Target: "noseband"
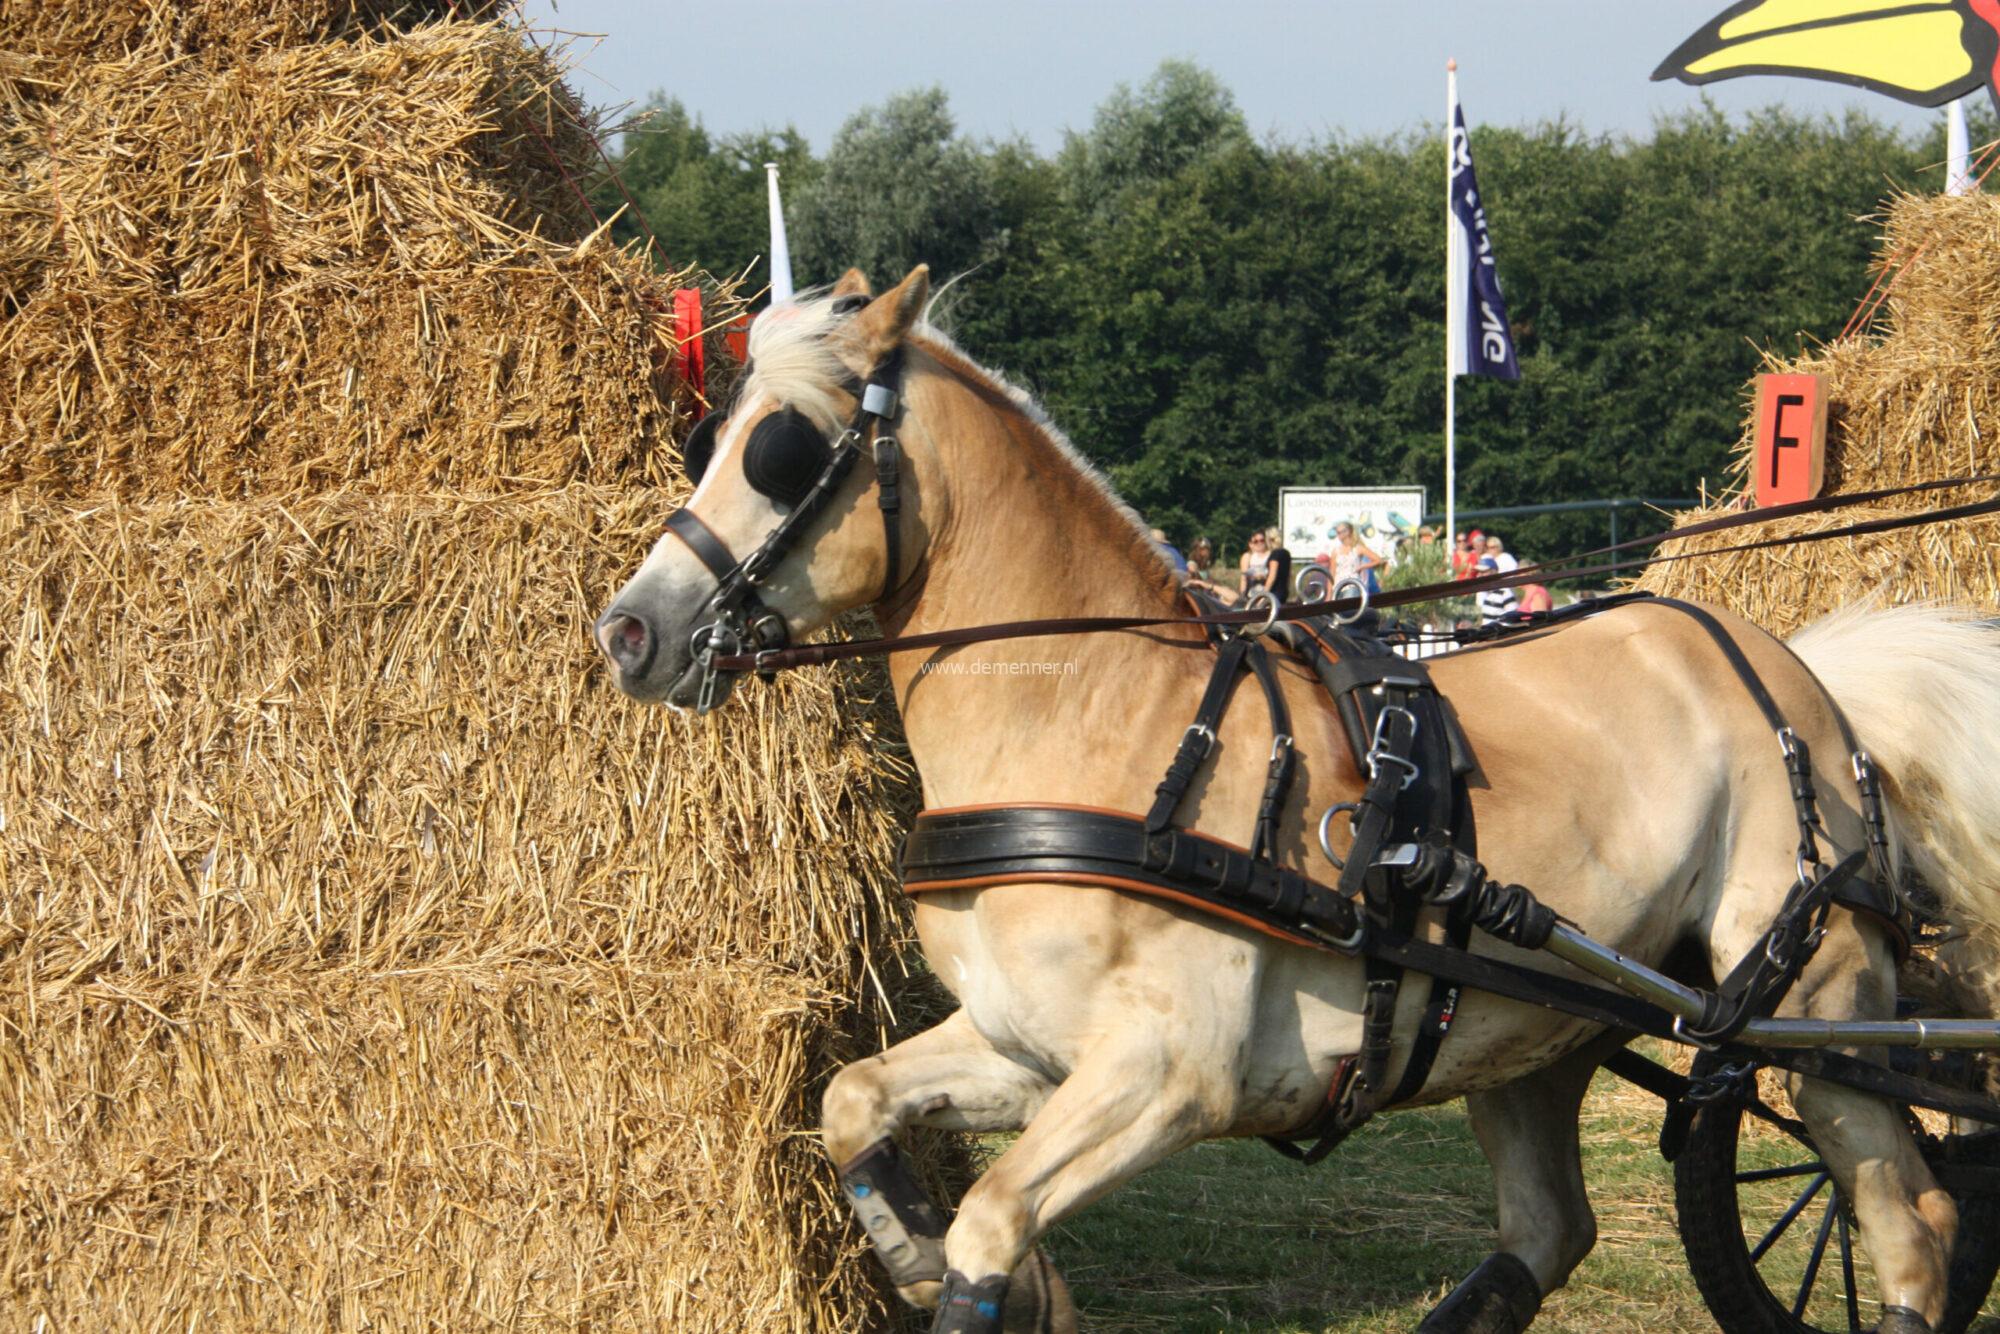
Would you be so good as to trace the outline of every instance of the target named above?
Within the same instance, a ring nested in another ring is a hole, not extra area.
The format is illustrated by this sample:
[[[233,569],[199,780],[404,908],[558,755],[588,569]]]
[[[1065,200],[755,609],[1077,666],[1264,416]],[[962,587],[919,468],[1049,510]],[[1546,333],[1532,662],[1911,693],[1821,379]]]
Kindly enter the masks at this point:
[[[758,591],[833,497],[843,480],[865,453],[872,454],[885,536],[886,566],[880,600],[887,600],[898,586],[901,563],[899,474],[901,447],[889,429],[900,408],[899,386],[903,355],[899,346],[873,367],[859,395],[859,408],[829,452],[817,478],[796,495],[781,522],[749,556],[738,561],[723,541],[687,506],[670,513],[665,524],[718,580],[718,586],[701,608],[689,643],[702,674],[696,709],[704,712],[714,704],[718,682],[726,672],[715,659],[751,651],[757,660],[788,645],[791,632],[783,617],[766,605]],[[802,421],[788,419],[782,425],[788,437],[811,428]],[[767,681],[773,676],[760,663],[754,668]],[[760,483],[759,491],[770,496],[773,487]]]

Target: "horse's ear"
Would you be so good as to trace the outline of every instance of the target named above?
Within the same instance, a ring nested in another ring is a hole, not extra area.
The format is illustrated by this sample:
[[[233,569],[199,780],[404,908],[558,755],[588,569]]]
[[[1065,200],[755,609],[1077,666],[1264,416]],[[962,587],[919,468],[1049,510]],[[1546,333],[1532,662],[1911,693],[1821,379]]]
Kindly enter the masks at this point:
[[[854,318],[856,333],[868,358],[872,361],[878,360],[899,345],[908,331],[923,311],[929,296],[928,266],[920,263],[894,288],[874,300]]]
[[[832,289],[831,295],[836,298],[851,296],[873,297],[874,293],[864,273],[857,267],[851,267],[842,274]]]

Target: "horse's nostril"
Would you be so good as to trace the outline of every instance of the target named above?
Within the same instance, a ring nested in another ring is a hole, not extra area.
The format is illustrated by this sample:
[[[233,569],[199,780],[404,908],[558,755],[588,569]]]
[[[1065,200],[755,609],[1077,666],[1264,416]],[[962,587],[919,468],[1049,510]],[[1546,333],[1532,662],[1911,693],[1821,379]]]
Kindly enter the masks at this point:
[[[615,613],[604,618],[599,627],[599,640],[607,656],[629,677],[641,675],[651,663],[655,641],[651,629],[642,619],[626,613]]]

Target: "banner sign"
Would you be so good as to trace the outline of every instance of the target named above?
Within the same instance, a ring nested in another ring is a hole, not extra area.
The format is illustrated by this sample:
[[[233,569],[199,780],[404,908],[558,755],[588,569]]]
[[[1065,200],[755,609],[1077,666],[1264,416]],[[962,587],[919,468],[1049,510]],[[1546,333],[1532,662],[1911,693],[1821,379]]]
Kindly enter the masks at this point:
[[[1426,508],[1424,488],[1335,488],[1291,487],[1279,489],[1279,525],[1285,547],[1293,554],[1295,569],[1332,552],[1334,526],[1341,521],[1353,522],[1358,539],[1385,560],[1393,560],[1396,545],[1404,538],[1414,538]]]
[[[1817,497],[1823,489],[1829,382],[1825,375],[1786,373],[1758,375],[1755,419],[1754,498],[1759,507],[1791,503]]]
[[[1451,373],[1518,380],[1520,373],[1498,278],[1493,247],[1471,157],[1468,132],[1462,108],[1454,105],[1450,147],[1450,202],[1456,231],[1451,281],[1458,326],[1450,331]]]

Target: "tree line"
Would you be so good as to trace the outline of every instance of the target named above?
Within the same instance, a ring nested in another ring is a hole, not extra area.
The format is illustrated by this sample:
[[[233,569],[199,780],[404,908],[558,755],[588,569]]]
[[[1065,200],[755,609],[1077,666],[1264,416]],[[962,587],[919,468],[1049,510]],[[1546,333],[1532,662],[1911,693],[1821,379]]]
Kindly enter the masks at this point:
[[[781,163],[796,281],[829,282],[852,263],[886,285],[921,260],[946,287],[933,313],[971,355],[1027,387],[1139,511],[1183,541],[1207,532],[1228,552],[1272,516],[1280,485],[1419,485],[1442,508],[1443,148],[1434,134],[1286,142],[1255,137],[1229,91],[1199,66],[1169,61],[1139,88],[1119,86],[1055,153],[959,134],[943,89],[907,91],[853,114],[822,157],[794,130],[715,135],[679,101],[661,97],[615,156],[616,169],[671,261],[766,282],[765,161]],[[1593,134],[1565,119],[1522,128],[1474,125],[1472,142],[1523,374],[1518,384],[1462,379],[1458,391],[1459,506],[1470,509],[1617,496],[1690,497],[1723,481],[1759,352],[1837,336],[1862,294],[1878,229],[1867,222],[1892,189],[1936,190],[1942,182],[1943,133],[1908,135],[1860,113],[1833,120],[1774,108],[1734,120],[1708,105],[1659,121],[1644,139]],[[1515,550],[1546,557],[1602,542],[1604,516],[1570,514],[1505,525]],[[599,190],[607,210],[624,195],[608,181]],[[1994,137],[1988,112],[1974,142]]]

